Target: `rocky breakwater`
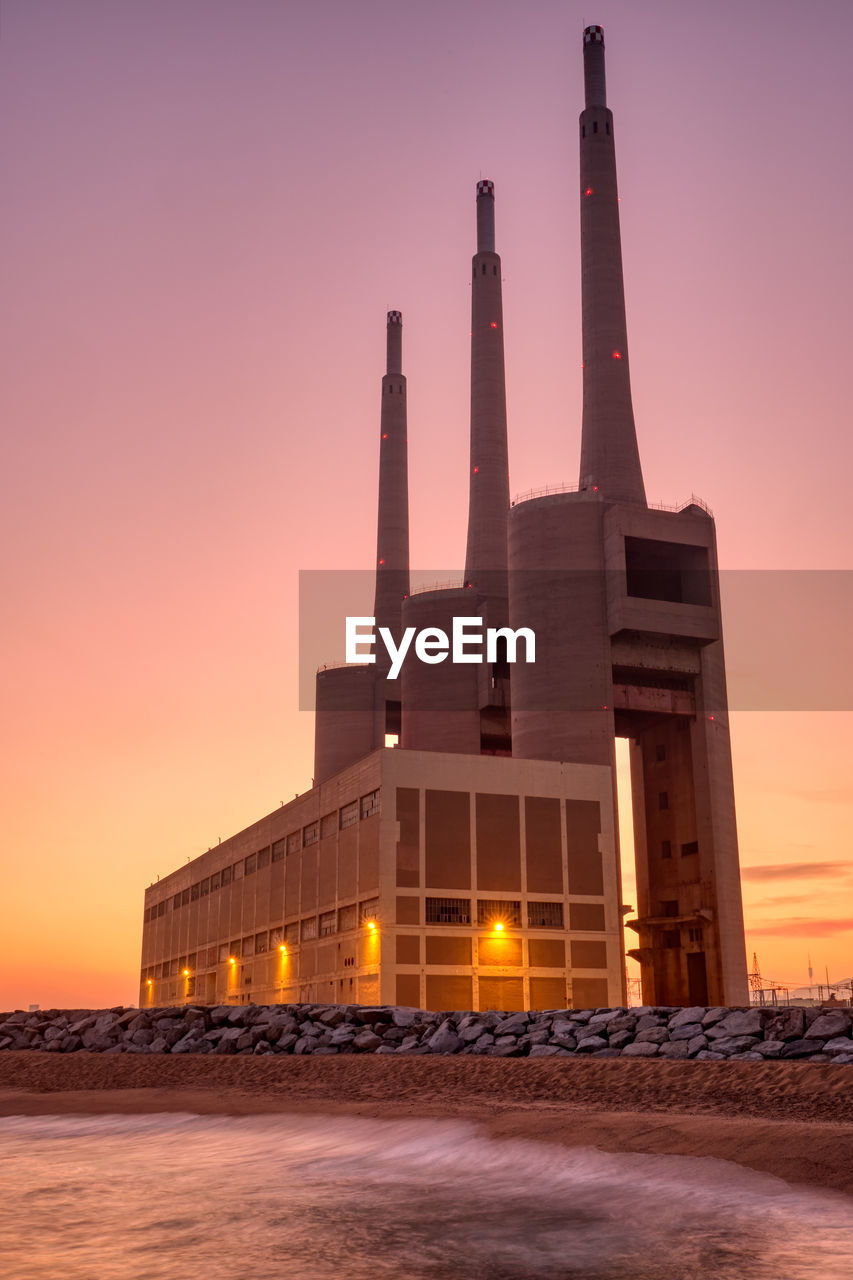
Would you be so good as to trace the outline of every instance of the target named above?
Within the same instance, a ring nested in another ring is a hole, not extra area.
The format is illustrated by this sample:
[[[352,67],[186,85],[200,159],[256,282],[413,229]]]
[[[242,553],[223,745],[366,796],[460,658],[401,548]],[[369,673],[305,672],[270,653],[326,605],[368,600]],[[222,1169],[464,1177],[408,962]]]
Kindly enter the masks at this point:
[[[656,1007],[518,1012],[429,1012],[412,1008],[308,1005],[236,1006],[22,1012],[0,1013],[0,1050],[34,1050],[54,1053],[97,1052],[108,1054],[313,1054],[474,1055],[541,1058],[567,1056],[685,1060],[800,1060],[838,1064],[853,1064],[853,1011],[794,1007],[772,1008],[670,1008]]]

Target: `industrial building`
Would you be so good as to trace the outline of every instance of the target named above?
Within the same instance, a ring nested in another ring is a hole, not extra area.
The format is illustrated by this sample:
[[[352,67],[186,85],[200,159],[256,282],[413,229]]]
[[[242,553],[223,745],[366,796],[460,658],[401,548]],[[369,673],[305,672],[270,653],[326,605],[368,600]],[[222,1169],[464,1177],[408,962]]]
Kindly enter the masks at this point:
[[[426,662],[409,653],[396,679],[380,646],[371,665],[331,666],[317,672],[314,787],[146,890],[140,1003],[309,1001],[391,1003],[441,1009],[589,1007],[625,1002],[623,921],[633,932],[646,1002],[661,1004],[747,1004],[748,996],[713,516],[697,498],[678,511],[650,507],[646,499],[631,401],[612,111],[606,105],[603,31],[594,25],[583,32],[585,106],[579,119],[584,394],[579,484],[510,502],[500,258],[496,251],[494,184],[477,183],[477,246],[472,265],[470,490],[465,569],[456,585],[412,592],[409,573],[407,423],[401,313],[388,312],[381,394],[375,620],[397,638],[407,628],[452,630],[453,618],[479,616],[486,628],[530,628],[536,635],[536,661]],[[622,902],[616,812],[615,737],[630,739],[638,904],[634,916]]]

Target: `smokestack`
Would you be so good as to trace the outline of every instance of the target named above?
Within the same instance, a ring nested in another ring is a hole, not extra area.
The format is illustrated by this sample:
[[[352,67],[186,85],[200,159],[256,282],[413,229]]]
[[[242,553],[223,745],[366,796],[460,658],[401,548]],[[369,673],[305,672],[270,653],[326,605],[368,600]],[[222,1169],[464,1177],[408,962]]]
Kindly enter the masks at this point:
[[[507,538],[509,495],[503,328],[501,261],[495,250],[494,211],[494,183],[486,179],[477,183],[477,252],[472,261],[471,391],[469,487],[469,512],[465,580],[481,593],[506,596]]]
[[[376,627],[387,626],[396,638],[400,635],[402,601],[409,592],[409,556],[406,381],[402,373],[402,316],[400,311],[387,312],[386,348],[386,372],[382,380],[382,402],[380,420],[380,453],[375,597],[374,612]],[[385,645],[377,647],[377,665],[388,659]]]
[[[605,499],[646,505],[631,398],[614,139],[613,115],[606,105],[604,35],[600,25],[585,28],[583,38],[586,106],[580,117],[580,175],[583,343],[583,418],[580,475],[581,490],[599,490]]]

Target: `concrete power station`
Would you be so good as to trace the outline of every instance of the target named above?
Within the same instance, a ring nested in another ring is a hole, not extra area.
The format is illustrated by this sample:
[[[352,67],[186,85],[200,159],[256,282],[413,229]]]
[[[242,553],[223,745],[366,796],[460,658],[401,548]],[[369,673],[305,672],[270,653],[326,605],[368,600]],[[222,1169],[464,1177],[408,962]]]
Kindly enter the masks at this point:
[[[374,622],[397,640],[410,628],[452,632],[455,618],[478,618],[486,628],[535,633],[535,661],[512,661],[505,639],[481,662],[422,661],[410,652],[393,680],[388,654],[377,644],[372,664],[328,667],[317,672],[314,787],[146,890],[139,1004],[321,1002],[405,1005],[433,1009],[523,1009],[620,1005],[626,998],[623,928],[630,928],[646,1004],[746,1005],[748,996],[714,521],[698,498],[678,510],[647,505],[632,406],[619,222],[613,114],[606,105],[604,31],[591,25],[583,33],[585,104],[579,120],[583,346],[583,414],[579,484],[510,502],[500,260],[496,251],[494,183],[478,182],[472,286],[469,516],[464,575],[450,588],[411,591],[409,570],[407,404],[400,311],[387,313],[387,360],[382,385]],[[636,914],[622,900],[617,827],[615,737],[629,739],[638,896]]]

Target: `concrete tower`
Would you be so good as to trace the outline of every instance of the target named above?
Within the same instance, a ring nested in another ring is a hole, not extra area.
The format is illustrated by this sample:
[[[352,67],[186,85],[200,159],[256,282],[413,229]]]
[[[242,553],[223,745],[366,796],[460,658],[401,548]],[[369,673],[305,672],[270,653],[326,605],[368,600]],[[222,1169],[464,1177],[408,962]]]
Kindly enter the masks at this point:
[[[627,922],[639,935],[633,954],[641,964],[645,1001],[660,1004],[746,1003],[748,999],[714,524],[709,511],[695,501],[678,511],[651,510],[646,505],[630,397],[612,115],[605,103],[604,38],[599,26],[584,30],[586,105],[580,117],[580,193],[582,217],[584,400],[580,491],[518,502],[510,511],[510,626],[532,626],[537,636],[537,663],[512,668],[512,739],[514,756],[610,766],[615,797],[614,736],[630,738],[638,903],[637,917]]]
[[[507,541],[509,494],[506,400],[503,327],[501,260],[495,249],[495,206],[494,183],[486,179],[477,182],[477,250],[472,263],[472,294],[469,507],[465,581],[473,585],[475,591],[506,597]]]
[[[599,489],[608,500],[646,504],[631,399],[616,169],[613,115],[606,103],[603,29],[593,25],[584,31],[585,108],[580,117],[580,179],[583,341],[583,414],[580,489]]]
[[[406,383],[402,371],[402,314],[398,311],[389,311],[386,324],[386,369],[381,386],[378,516],[374,613],[377,628],[383,625],[399,638],[402,604],[409,591],[409,548]],[[399,682],[385,679],[388,663],[386,647],[379,645],[376,664],[320,669],[316,679],[315,782],[320,783],[385,743],[385,733],[400,734],[400,703]]]

